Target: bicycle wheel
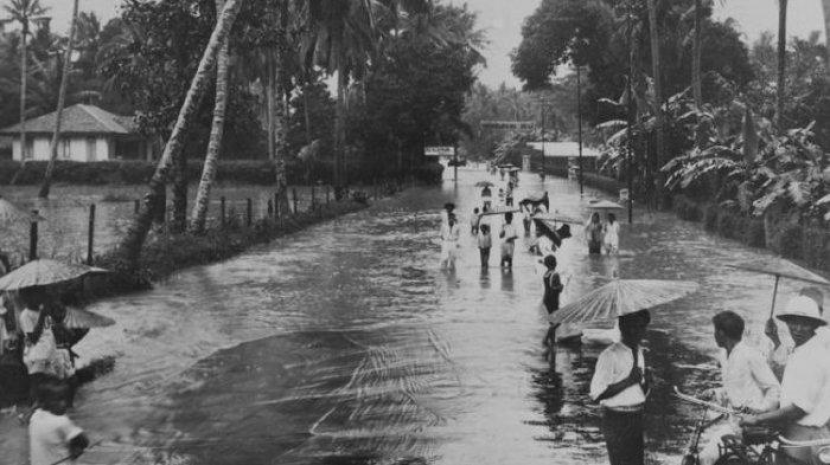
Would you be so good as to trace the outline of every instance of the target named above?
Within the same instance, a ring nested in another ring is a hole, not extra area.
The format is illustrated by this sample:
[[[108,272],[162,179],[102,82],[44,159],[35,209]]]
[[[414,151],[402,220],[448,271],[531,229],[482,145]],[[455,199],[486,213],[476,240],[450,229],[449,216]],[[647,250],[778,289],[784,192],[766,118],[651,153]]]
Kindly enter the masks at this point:
[[[697,454],[688,453],[683,456],[682,462],[681,460],[681,465],[700,465],[700,463],[699,458]]]
[[[728,454],[723,456],[722,456],[716,461],[714,465],[755,465],[746,462],[740,457],[736,455],[732,454]]]

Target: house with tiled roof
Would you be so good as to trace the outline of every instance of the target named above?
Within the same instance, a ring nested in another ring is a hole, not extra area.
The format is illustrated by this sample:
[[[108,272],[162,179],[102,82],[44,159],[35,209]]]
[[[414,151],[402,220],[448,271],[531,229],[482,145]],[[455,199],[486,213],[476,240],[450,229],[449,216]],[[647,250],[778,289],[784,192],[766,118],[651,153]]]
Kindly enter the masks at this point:
[[[134,118],[116,115],[93,105],[77,104],[64,109],[61,126],[61,138],[58,143],[58,160],[89,162],[128,159],[152,160],[154,152],[154,145],[149,139],[137,133]],[[27,120],[25,124],[26,136],[26,152],[22,154],[20,140],[20,124],[0,130],[0,136],[12,137],[12,156],[14,160],[48,160],[50,156],[51,139],[54,130],[56,111],[42,116]]]

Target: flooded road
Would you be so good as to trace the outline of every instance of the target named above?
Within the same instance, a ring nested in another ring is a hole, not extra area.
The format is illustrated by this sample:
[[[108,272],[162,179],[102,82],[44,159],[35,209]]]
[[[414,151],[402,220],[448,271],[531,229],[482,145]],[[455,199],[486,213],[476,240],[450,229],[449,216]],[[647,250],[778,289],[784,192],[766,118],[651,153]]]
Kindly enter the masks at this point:
[[[605,458],[597,408],[587,399],[588,384],[600,347],[561,348],[553,372],[543,358],[541,342],[548,326],[541,305],[542,286],[538,258],[518,246],[512,274],[497,269],[497,238],[489,269],[482,271],[467,220],[478,199],[473,183],[490,176],[473,170],[461,171],[458,186],[447,180],[442,188],[412,189],[368,209],[279,240],[227,262],[183,271],[152,291],[100,302],[91,309],[116,319],[118,325],[91,333],[77,349],[85,361],[110,354],[117,356],[115,371],[82,388],[73,418],[101,443],[89,451],[83,463],[304,464],[507,464],[594,463]],[[565,304],[614,275],[634,279],[686,279],[700,283],[698,293],[655,310],[647,344],[657,383],[648,407],[648,458],[653,464],[674,460],[688,437],[691,416],[668,395],[674,384],[693,390],[712,385],[715,372],[711,317],[721,310],[733,310],[746,317],[751,340],[761,333],[772,289],[772,279],[733,270],[726,265],[767,254],[705,234],[699,225],[676,220],[673,215],[635,211],[634,225],[622,221],[620,258],[589,258],[578,226],[557,255],[566,285],[562,300]],[[454,200],[463,225],[459,269],[453,274],[438,270],[439,207]],[[590,189],[582,199],[574,182],[549,178],[543,187],[550,192],[551,207],[571,216],[587,217]],[[0,419],[2,450],[26,439],[22,428],[6,417]],[[519,195],[544,189],[536,175],[522,175]],[[782,281],[780,303],[800,287]],[[1,454],[0,463],[23,463],[20,455]]]

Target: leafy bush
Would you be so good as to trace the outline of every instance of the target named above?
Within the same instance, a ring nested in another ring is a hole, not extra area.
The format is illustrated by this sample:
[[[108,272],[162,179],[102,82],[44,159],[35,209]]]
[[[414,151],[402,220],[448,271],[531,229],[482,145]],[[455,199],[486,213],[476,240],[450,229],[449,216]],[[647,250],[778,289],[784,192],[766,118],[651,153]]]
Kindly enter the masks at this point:
[[[717,230],[717,225],[719,213],[719,207],[713,204],[709,204],[704,209],[704,227],[707,231],[712,232]]]
[[[746,219],[747,223],[744,233],[743,242],[751,247],[766,248],[766,237],[764,224],[762,220],[749,218],[751,219]]]
[[[803,258],[807,261],[808,265],[819,269],[830,270],[830,231],[812,227],[803,228],[802,243]]]
[[[779,237],[778,242],[779,253],[786,258],[798,259],[802,258],[802,247],[803,235],[804,237],[802,226],[797,224],[790,224],[783,228]]]

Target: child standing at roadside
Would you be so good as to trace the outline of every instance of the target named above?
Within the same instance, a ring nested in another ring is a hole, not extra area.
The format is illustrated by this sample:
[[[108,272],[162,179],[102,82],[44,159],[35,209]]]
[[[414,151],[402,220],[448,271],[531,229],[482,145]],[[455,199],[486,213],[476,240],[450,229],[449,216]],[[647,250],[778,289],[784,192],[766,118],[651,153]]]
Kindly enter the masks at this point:
[[[478,245],[480,253],[481,266],[483,269],[489,267],[489,262],[490,250],[492,246],[492,238],[490,234],[490,228],[488,224],[482,224],[479,229],[478,240]]]
[[[81,428],[77,426],[66,416],[67,404],[66,384],[54,378],[49,378],[39,385],[37,389],[38,407],[33,414],[29,423],[30,447],[30,465],[52,465],[56,463],[73,463],[84,451],[89,445],[89,441]]]

